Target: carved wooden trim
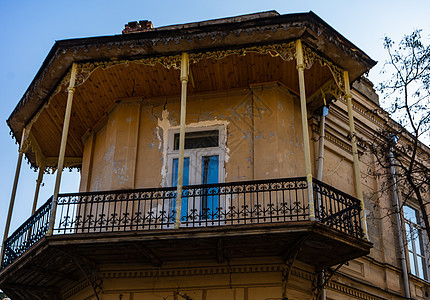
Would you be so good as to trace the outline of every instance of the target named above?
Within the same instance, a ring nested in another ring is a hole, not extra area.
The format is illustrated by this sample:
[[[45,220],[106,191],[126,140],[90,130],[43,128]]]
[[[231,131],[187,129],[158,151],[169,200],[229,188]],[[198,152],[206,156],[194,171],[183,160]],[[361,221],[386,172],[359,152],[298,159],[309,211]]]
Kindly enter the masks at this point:
[[[323,67],[328,67],[335,81],[338,88],[342,94],[345,90],[344,81],[344,76],[343,69],[334,64],[327,59],[319,55],[312,49],[304,44],[303,45],[303,52],[305,65],[308,70],[312,67],[313,63],[318,62]]]

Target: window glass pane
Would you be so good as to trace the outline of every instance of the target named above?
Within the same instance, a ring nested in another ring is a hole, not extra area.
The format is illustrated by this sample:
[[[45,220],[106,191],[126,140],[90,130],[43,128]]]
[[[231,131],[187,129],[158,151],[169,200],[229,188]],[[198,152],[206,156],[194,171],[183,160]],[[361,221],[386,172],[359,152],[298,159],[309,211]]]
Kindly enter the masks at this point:
[[[219,158],[218,154],[213,156],[203,156],[202,159],[202,184],[207,184],[218,183],[218,174]]]
[[[187,149],[208,148],[209,147],[219,147],[219,130],[208,130],[210,131],[187,132],[185,135],[185,144],[184,148]],[[179,133],[174,134],[174,150],[179,150]]]
[[[189,157],[185,157],[184,160],[183,180],[183,184],[184,186],[189,184]],[[172,186],[177,186],[178,172],[178,160],[176,157],[174,160],[173,158],[172,169]]]
[[[406,235],[408,246],[408,248],[411,252],[413,249],[413,244],[412,246],[413,240],[413,236],[410,225],[407,223],[405,225],[406,231]]]
[[[406,205],[403,208],[405,219],[406,219],[416,224],[417,224],[416,211],[416,210]]]
[[[411,269],[411,273],[416,276],[417,275],[416,273],[415,264],[414,257],[413,253],[409,252],[409,260]]]
[[[422,266],[422,278],[428,280],[428,269],[426,264],[426,260],[425,257],[420,257],[419,259]]]
[[[183,193],[181,209],[181,218],[182,222],[187,220],[188,208],[188,197],[184,196],[187,195],[187,190],[183,190]],[[190,160],[189,157],[184,157],[183,183],[183,186],[189,185],[189,164]],[[174,158],[172,164],[172,186],[177,186],[178,178],[178,162],[179,162],[177,158]],[[171,200],[171,210],[173,213],[176,209],[176,196],[175,198]]]
[[[421,277],[419,278],[423,278],[423,262],[421,257],[417,257],[417,272],[418,272],[416,276]]]
[[[414,232],[414,236],[415,250],[418,255],[422,255],[422,250],[420,240],[419,234],[417,229],[415,229]]]
[[[219,194],[218,196],[219,188],[215,187],[204,189],[205,195],[201,198],[202,216],[203,219],[217,219],[220,217],[217,213],[219,209]],[[215,155],[211,156],[202,156],[202,184],[211,184],[219,182],[219,155]]]

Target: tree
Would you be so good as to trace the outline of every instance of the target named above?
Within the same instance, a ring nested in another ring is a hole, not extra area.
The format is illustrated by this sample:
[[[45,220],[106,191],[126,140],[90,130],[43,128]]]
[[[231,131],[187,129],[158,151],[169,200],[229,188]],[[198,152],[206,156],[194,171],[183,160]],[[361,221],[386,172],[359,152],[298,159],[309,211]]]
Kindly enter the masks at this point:
[[[423,219],[424,229],[430,242],[430,224],[428,211],[430,190],[430,151],[425,143],[429,144],[430,138],[430,45],[425,45],[421,36],[421,30],[416,30],[409,35],[404,36],[398,45],[387,36],[384,40],[384,47],[387,51],[389,58],[384,66],[383,73],[389,75],[388,79],[379,84],[378,88],[384,96],[385,102],[389,103],[387,110],[391,117],[399,123],[388,122],[386,127],[380,133],[385,142],[373,143],[371,148],[382,168],[388,170],[391,166],[395,167],[398,184],[401,188],[402,200],[401,206],[412,200],[417,203]],[[386,159],[391,151],[392,159]]]

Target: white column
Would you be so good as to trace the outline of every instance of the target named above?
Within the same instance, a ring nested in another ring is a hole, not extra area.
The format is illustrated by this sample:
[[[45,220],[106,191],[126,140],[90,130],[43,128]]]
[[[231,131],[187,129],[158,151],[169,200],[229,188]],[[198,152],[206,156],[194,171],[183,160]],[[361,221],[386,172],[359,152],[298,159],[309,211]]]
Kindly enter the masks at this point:
[[[365,209],[362,190],[360,169],[357,145],[357,140],[355,128],[354,124],[352,102],[352,96],[350,91],[350,87],[349,76],[348,71],[344,71],[345,94],[345,98],[347,103],[347,107],[349,122],[351,141],[353,158],[354,176],[355,176],[356,194],[357,198],[360,200],[361,210],[360,216],[361,224],[364,236],[368,241],[368,236],[366,219],[365,214]]]
[[[66,150],[68,132],[69,128],[71,111],[73,99],[75,81],[77,69],[77,63],[72,64],[71,76],[69,85],[68,89],[68,93],[66,109],[64,120],[62,136],[60,150],[58,159],[57,168],[56,179],[54,189],[53,199],[48,231],[46,235],[52,235],[54,225],[57,206],[57,199],[60,187],[62,172],[64,165],[65,150]]]
[[[187,53],[182,53],[181,66],[180,78],[181,82],[181,101],[180,124],[179,151],[178,166],[177,186],[176,201],[176,206],[175,229],[178,229],[180,225],[181,212],[182,196],[183,175],[184,159],[185,130],[186,109],[187,91],[187,87],[189,71],[189,58]]]
[[[39,193],[41,184],[43,180],[43,177],[45,169],[44,163],[39,166],[39,170],[38,177],[36,181],[36,185],[34,198],[33,202],[32,213],[31,212],[32,216],[34,214],[36,210]]]
[[[0,264],[2,260],[3,262],[4,247],[4,243],[6,240],[8,236],[13,210],[15,200],[19,177],[24,151],[23,146],[25,142],[25,128],[23,128],[21,143],[19,150],[19,154],[16,169],[13,185],[11,195],[9,207],[8,212],[4,233],[2,247],[1,252],[1,256],[0,257],[1,259]]]
[[[298,74],[300,94],[301,114],[304,147],[305,159],[305,165],[307,185],[308,194],[309,214],[310,220],[315,220],[315,208],[313,196],[313,188],[311,167],[311,163],[310,146],[308,125],[307,114],[307,105],[305,87],[304,68],[304,64],[302,44],[300,40],[296,40],[296,58]]]

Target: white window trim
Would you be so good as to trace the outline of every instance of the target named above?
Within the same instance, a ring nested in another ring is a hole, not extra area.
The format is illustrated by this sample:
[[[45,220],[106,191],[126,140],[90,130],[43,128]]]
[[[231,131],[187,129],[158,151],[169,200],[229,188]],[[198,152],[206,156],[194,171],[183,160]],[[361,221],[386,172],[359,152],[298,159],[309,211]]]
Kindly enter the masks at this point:
[[[193,166],[200,166],[199,161],[204,156],[219,155],[219,161],[218,176],[220,184],[225,181],[225,170],[226,148],[226,126],[223,124],[219,124],[221,125],[188,127],[185,131],[186,133],[193,132],[216,130],[219,132],[219,143],[218,147],[213,147],[189,149],[184,149],[184,157],[190,157],[190,171]],[[179,158],[179,150],[174,150],[174,135],[180,132],[180,128],[173,128],[168,130],[167,165],[167,177],[165,181],[167,187],[172,186],[172,175],[173,159]],[[189,177],[189,184],[201,184],[200,180],[194,175],[199,172],[190,172]]]

